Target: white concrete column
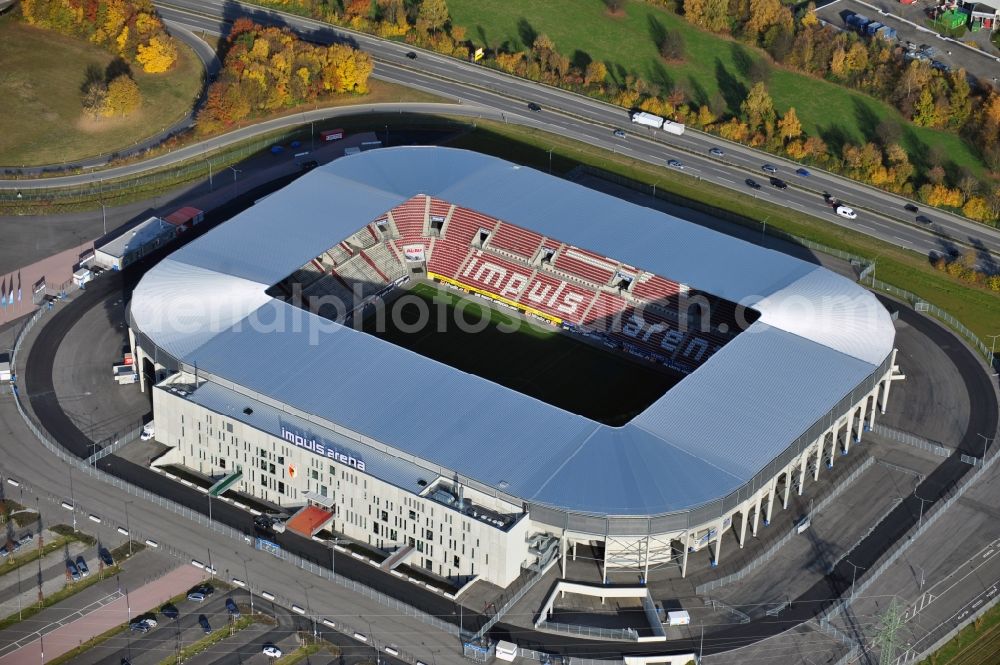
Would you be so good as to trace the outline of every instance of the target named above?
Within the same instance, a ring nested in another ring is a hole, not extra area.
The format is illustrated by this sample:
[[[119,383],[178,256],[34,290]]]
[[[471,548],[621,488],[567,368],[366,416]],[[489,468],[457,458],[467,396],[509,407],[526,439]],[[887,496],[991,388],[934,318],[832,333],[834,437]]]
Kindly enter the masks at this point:
[[[715,541],[715,547],[713,563],[716,567],[719,564],[721,556],[721,545],[723,534],[722,523],[720,522],[717,528],[717,535]]]
[[[741,514],[741,523],[739,533],[739,545],[741,549],[745,546],[745,539],[747,519],[747,511],[745,507]]]
[[[889,395],[892,382],[890,374],[883,382],[882,396],[881,403],[881,412],[883,415],[885,414]]]
[[[871,407],[868,412],[868,420],[869,418],[868,426],[869,430],[873,429],[876,410],[877,410],[878,390],[873,393]]]
[[[839,433],[842,425],[838,422],[833,428],[831,440],[830,450],[828,458],[831,468],[835,462],[839,446]]]
[[[807,467],[808,457],[808,453],[803,453],[801,458],[799,478],[799,488],[797,494],[802,495],[804,489],[804,485]]]
[[[561,568],[563,578],[567,577],[567,545],[568,547],[567,539],[564,532],[561,539]]]
[[[577,558],[577,543],[578,542],[574,541],[572,547],[572,560],[575,562]]]
[[[753,523],[752,521],[751,530],[752,536],[756,538],[757,534],[758,524],[760,520],[761,504],[762,497],[758,495],[755,501]]]
[[[650,536],[647,535],[644,539],[645,543],[645,561],[643,579],[644,583],[648,583],[649,558],[650,540]]]
[[[868,398],[867,396],[862,402],[858,413],[857,432],[857,436],[855,440],[856,443],[860,443],[862,439],[864,429],[867,418]]]
[[[683,538],[683,546],[682,569],[682,578],[686,577],[686,571],[688,559],[690,538],[689,537],[689,533],[685,531]]]
[[[775,487],[772,487],[769,493],[767,507],[766,512],[765,525],[769,525],[771,521],[775,491]]]
[[[843,454],[849,453],[853,427],[855,416],[855,411],[853,408],[848,415],[844,436],[843,444],[841,448]]]
[[[792,481],[792,474],[790,468],[786,468],[785,473],[785,485],[783,493],[782,504],[782,509],[787,509],[790,492]]]
[[[818,481],[819,470],[822,464],[822,456],[825,446],[826,436],[825,432],[823,436],[817,444],[816,451],[816,459],[815,468],[813,474],[813,480],[814,482]]]

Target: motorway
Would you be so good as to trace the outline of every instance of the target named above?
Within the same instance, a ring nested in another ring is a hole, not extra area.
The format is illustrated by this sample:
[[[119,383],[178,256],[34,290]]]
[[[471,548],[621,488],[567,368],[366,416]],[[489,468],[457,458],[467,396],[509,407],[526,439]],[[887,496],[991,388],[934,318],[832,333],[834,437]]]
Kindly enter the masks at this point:
[[[813,169],[809,178],[794,175],[797,164],[690,129],[681,137],[633,125],[623,109],[573,93],[519,79],[488,68],[421,50],[416,60],[405,58],[411,46],[333,27],[325,23],[245,5],[229,0],[161,0],[155,4],[169,24],[212,33],[224,33],[229,22],[242,15],[260,22],[287,26],[308,40],[320,43],[349,42],[374,54],[376,78],[425,90],[460,102],[452,105],[390,105],[379,110],[489,117],[536,128],[663,167],[669,159],[678,159],[686,165],[683,174],[803,212],[925,255],[951,253],[960,248],[973,248],[985,255],[1000,254],[1000,231],[938,210],[921,211],[930,223],[917,222],[914,214],[903,210],[907,200],[838,176]],[[92,173],[33,180],[0,180],[0,188],[28,190],[92,182],[96,179],[129,176],[191,158],[260,133],[321,118],[352,113],[351,108],[314,111],[245,128],[143,162]],[[825,191],[858,210],[858,220],[850,221],[837,217],[822,199]],[[762,164],[772,163],[790,187],[782,191],[768,186]],[[763,185],[761,191],[750,190],[744,182],[749,176]],[[720,147],[726,152],[720,159],[707,154],[710,147]],[[624,139],[613,137],[612,128],[623,128],[628,133]],[[527,101],[541,105],[541,112],[528,111]],[[371,107],[357,107],[353,113],[370,111]]]
[[[100,306],[109,299],[127,297],[144,270],[161,256],[153,255],[125,273],[105,274],[78,297],[46,320],[30,350],[22,390],[48,431],[73,454],[86,456],[89,442],[60,408],[53,382],[54,351],[89,308]],[[247,561],[249,579],[266,579],[270,589],[302,604],[296,588],[304,576],[291,566],[268,566],[268,555],[224,535],[203,528],[192,530],[190,521],[155,505],[136,500],[131,508],[133,524],[141,524],[156,539],[200,560],[214,560],[217,569],[239,571]],[[964,452],[982,451],[977,433],[996,430],[997,406],[989,379],[976,357],[939,325],[909,310],[900,312],[907,324],[918,327],[949,355],[961,373],[973,402],[970,420],[958,449]],[[794,602],[794,606],[777,621],[758,621],[726,628],[714,634],[705,652],[723,651],[785,630],[790,624],[805,621],[849,586],[850,574],[843,562],[832,574],[821,580]],[[300,587],[304,595],[313,587],[313,607],[320,607],[315,596],[320,596],[331,614],[343,617],[343,608],[365,602],[374,606],[367,610],[380,632],[423,639],[426,647],[454,653],[455,639],[432,630],[410,617],[386,613],[386,609],[333,585],[318,587],[312,581]],[[337,572],[456,624],[455,605],[443,597],[381,573],[351,557],[336,556]],[[9,460],[18,460],[11,472],[54,497],[65,496],[65,470],[53,472],[54,459],[27,436],[9,436],[3,446]],[[102,469],[203,514],[208,510],[205,495],[170,481],[148,469],[112,455],[101,460]],[[856,565],[868,567],[917,520],[918,503],[911,496],[850,553],[849,558]],[[497,638],[512,637],[523,646],[566,653],[600,655],[600,644],[530,631],[500,623],[491,634]],[[81,473],[76,480],[76,501],[121,524],[121,498],[115,489]],[[934,499],[969,468],[954,458],[945,461],[919,488],[921,498]],[[284,548],[327,567],[331,552],[327,546],[286,533],[278,538]],[[215,520],[251,534],[250,515],[218,500],[212,509]],[[232,205],[190,235],[195,236],[237,211]],[[465,627],[475,627],[483,618],[465,613]],[[267,192],[258,190],[245,193],[242,206]],[[673,649],[694,649],[696,644],[679,641],[670,643]],[[634,651],[661,650],[663,645],[637,645]]]

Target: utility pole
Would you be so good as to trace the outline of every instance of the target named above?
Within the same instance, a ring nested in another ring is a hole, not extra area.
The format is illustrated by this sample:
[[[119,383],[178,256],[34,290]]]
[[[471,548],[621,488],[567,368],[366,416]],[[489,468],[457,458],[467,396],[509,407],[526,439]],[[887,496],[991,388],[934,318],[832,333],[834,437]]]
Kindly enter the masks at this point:
[[[850,600],[853,602],[855,595],[855,590],[856,574],[858,569],[864,570],[867,568],[856,565],[845,558],[845,562],[853,567],[852,577],[851,592]]]
[[[892,665],[896,659],[897,634],[903,623],[903,617],[897,600],[894,596],[889,606],[883,614],[874,641],[880,648],[879,665]]]
[[[132,536],[130,531],[128,511],[128,506],[132,501],[125,501],[124,503],[126,524],[126,529],[129,533],[128,537],[129,541],[129,556],[131,557],[133,553],[132,544]]]
[[[931,502],[931,500],[922,498],[916,495],[914,490],[914,497],[921,502],[919,515],[918,522],[918,530],[922,524],[922,516],[924,509],[924,502]]]
[[[982,459],[982,463],[985,464],[988,445],[993,440],[980,433],[977,433],[977,435],[984,440],[983,452]]]

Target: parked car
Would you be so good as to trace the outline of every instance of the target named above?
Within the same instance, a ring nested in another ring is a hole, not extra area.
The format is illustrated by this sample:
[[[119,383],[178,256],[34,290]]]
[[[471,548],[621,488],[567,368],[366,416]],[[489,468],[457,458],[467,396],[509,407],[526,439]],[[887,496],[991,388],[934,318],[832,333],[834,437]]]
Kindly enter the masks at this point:
[[[282,655],[282,651],[276,646],[272,643],[268,643],[264,645],[262,650],[262,654],[271,658],[280,658]]]
[[[668,160],[667,165],[672,168],[680,170],[684,170],[684,166],[681,161],[674,159],[670,159],[672,160]]]
[[[193,591],[187,594],[187,599],[194,602],[199,602],[199,603],[204,601],[206,597],[203,593]]]
[[[847,206],[843,205],[838,205],[835,210],[836,214],[847,219],[851,219],[852,220],[857,218],[857,215],[853,209]]]
[[[765,163],[767,164],[762,165],[761,169],[765,172],[771,174],[777,174],[777,168],[771,164]]]
[[[145,621],[138,620],[133,622],[128,626],[132,632],[137,632],[145,634],[145,633],[149,632],[150,628]]]
[[[807,177],[811,175],[811,174],[807,169],[803,168],[799,168],[794,172],[798,175],[803,177]]]
[[[196,591],[208,596],[214,593],[215,589],[210,583],[204,583],[197,586],[195,590]]]
[[[751,178],[747,178],[745,181],[746,185],[753,189],[758,190],[761,188],[761,185]]]
[[[101,561],[107,566],[114,566],[114,560],[109,550],[104,547],[99,547],[98,552],[98,556]]]
[[[786,182],[778,178],[773,177],[768,180],[772,186],[779,189],[787,189],[788,186]]]
[[[87,565],[83,556],[79,555],[76,559],[75,563],[79,571],[83,577],[87,577],[89,574],[89,568]]]
[[[5,545],[1,547],[0,548],[0,558],[4,558],[8,556],[9,556],[10,552],[7,546]]]
[[[161,607],[161,613],[166,617],[170,619],[175,620],[179,617],[179,610],[175,605],[168,603]]]
[[[157,627],[158,623],[156,619],[151,616],[148,616],[141,619],[149,628],[153,628]]]
[[[624,130],[620,129],[615,129],[613,133],[615,137],[621,138],[625,138],[626,134]]]
[[[225,602],[225,606],[230,615],[234,618],[239,618],[241,615],[240,611],[238,607],[232,598],[226,598]]]
[[[716,157],[721,157],[725,155],[724,151],[717,147],[714,147],[709,150],[710,154]]]
[[[206,635],[212,632],[211,626],[207,618],[204,614],[200,614],[198,620],[198,621],[203,630]]]
[[[527,106],[529,110],[537,112],[537,111],[541,111],[541,106],[538,104],[534,102],[529,102]]]
[[[66,565],[67,571],[73,581],[77,581],[81,579],[81,576],[78,569],[72,560],[67,560]]]

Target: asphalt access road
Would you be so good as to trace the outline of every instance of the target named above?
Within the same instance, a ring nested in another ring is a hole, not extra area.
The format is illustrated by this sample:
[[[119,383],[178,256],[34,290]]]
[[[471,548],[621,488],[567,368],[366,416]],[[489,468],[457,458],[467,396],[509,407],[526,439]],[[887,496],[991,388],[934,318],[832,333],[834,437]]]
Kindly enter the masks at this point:
[[[127,298],[142,275],[166,253],[163,249],[121,273],[107,273],[90,284],[84,294],[54,315],[40,331],[28,359],[24,386],[33,410],[54,438],[76,456],[87,457],[89,440],[60,409],[53,387],[53,360],[61,340],[85,312],[112,294]],[[947,352],[964,379],[972,402],[970,420],[956,454],[947,460],[924,481],[916,492],[924,499],[935,500],[971,468],[958,460],[959,453],[981,454],[977,433],[996,431],[998,410],[990,380],[975,356],[946,329],[908,309],[900,309],[900,316]],[[784,631],[792,624],[808,620],[850,587],[851,574],[847,563],[843,563],[796,600],[778,619],[758,620],[713,634],[713,650],[729,650]],[[337,556],[336,572],[457,624],[454,602],[383,573],[350,557]],[[172,481],[147,468],[132,463],[111,454],[100,461],[101,469],[206,515],[209,507],[203,494]],[[920,503],[911,495],[845,558],[866,569],[917,521]],[[608,655],[607,647],[599,643],[548,634],[500,623],[490,633],[496,639],[512,638],[522,646],[552,652],[593,656]],[[283,548],[323,566],[330,564],[330,547],[286,532],[276,538]],[[282,180],[251,192],[216,213],[189,237],[196,237],[265,194],[286,184]],[[223,502],[213,502],[213,518],[249,534],[253,532],[251,515]],[[463,618],[466,629],[475,630],[485,618],[478,614],[466,613]],[[664,645],[650,644],[635,645],[631,652],[661,652]],[[671,649],[697,649],[694,641],[672,641]]]

